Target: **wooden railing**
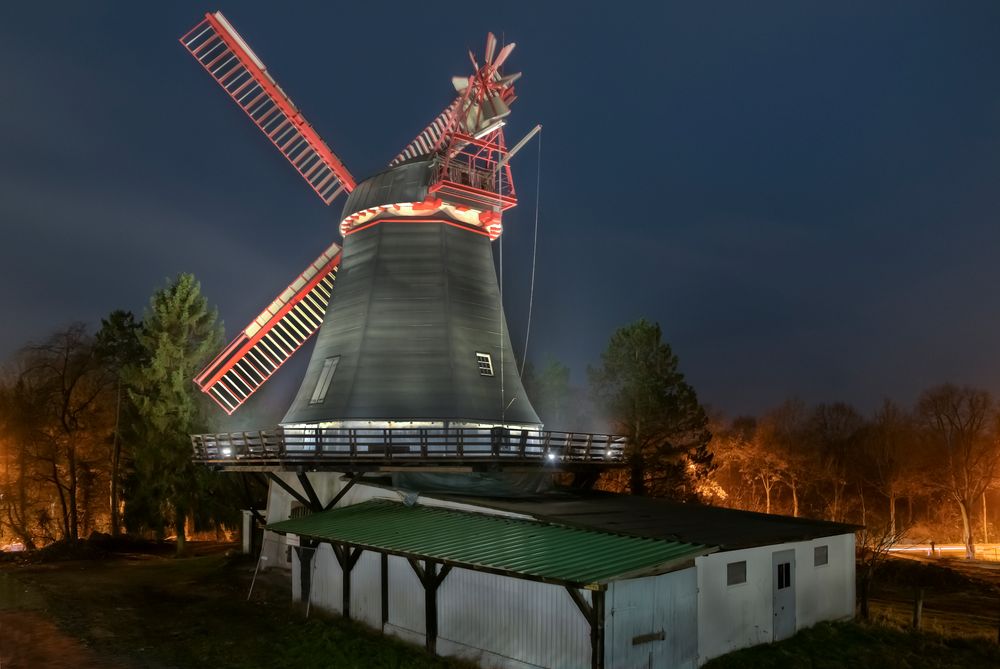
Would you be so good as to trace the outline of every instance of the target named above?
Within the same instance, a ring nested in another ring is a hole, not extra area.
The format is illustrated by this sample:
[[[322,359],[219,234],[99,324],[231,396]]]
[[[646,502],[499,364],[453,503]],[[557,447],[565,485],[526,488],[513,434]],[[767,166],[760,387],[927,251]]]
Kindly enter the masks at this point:
[[[616,465],[623,461],[624,438],[614,435],[544,431],[509,428],[476,429],[470,428],[371,429],[307,428],[278,428],[274,430],[193,435],[194,462],[206,464],[241,465],[327,462],[389,463],[408,464],[432,463],[440,465],[448,461],[494,461],[514,464],[518,462],[560,462]]]

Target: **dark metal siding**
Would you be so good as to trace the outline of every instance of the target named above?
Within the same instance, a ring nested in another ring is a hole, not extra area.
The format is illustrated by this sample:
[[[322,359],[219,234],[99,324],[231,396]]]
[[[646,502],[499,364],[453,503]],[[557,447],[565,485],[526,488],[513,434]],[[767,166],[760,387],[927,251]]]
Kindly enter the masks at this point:
[[[404,164],[373,176],[358,185],[351,193],[345,203],[343,217],[359,211],[381,205],[405,202],[419,202],[425,199],[432,174],[431,161],[423,160]]]
[[[522,387],[502,313],[490,242],[486,236],[439,223],[383,222],[347,236],[334,297],[318,336],[304,380],[283,424],[337,420],[448,420],[539,424],[539,420]],[[326,357],[341,356],[325,402],[311,406],[309,401]],[[475,352],[491,353],[495,377],[480,376]],[[501,325],[503,329],[504,401],[501,397]],[[504,414],[501,407],[516,398]]]

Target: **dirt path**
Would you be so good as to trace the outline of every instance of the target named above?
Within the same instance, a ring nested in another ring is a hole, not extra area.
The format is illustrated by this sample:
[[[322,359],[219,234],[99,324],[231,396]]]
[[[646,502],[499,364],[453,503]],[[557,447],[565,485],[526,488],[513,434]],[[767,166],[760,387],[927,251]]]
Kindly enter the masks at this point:
[[[30,611],[0,611],[0,669],[116,669],[120,666],[97,658],[95,653],[76,640],[61,631],[51,622],[38,613]]]

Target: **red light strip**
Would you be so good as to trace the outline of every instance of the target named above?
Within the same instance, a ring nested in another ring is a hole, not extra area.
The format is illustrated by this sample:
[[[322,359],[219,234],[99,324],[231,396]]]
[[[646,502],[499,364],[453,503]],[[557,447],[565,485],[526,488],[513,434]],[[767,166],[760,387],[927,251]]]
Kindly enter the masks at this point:
[[[345,237],[379,224],[388,222],[395,223],[439,223],[489,237],[487,232],[479,228],[461,224],[457,222],[441,218],[406,218],[386,218],[375,220],[350,230],[343,234]]]

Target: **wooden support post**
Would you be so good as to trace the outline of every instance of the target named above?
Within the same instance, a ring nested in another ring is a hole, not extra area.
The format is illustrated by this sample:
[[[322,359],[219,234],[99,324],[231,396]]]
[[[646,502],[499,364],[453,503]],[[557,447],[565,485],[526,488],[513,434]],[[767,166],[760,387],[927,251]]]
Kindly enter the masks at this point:
[[[314,559],[318,542],[303,538],[299,546],[294,548],[299,560],[300,574],[300,598],[303,603],[308,603],[310,600],[312,567],[312,560]]]
[[[297,473],[297,477],[303,489],[308,497],[309,502],[307,505],[311,510],[315,512],[323,510],[323,506],[319,500],[318,496],[315,491],[305,472],[301,471]]]
[[[593,619],[591,623],[591,631],[592,663],[593,669],[603,669],[605,665],[604,659],[605,653],[605,590],[592,591],[593,606]]]
[[[310,502],[307,498],[292,487],[281,478],[272,472],[268,472],[268,478],[272,481],[277,484],[296,500],[306,507],[312,508]]]
[[[922,612],[924,596],[924,588],[914,588],[914,601],[912,621],[912,626],[914,630],[919,630],[921,626]]]
[[[337,503],[341,500],[354,485],[363,476],[363,472],[355,472],[345,485],[324,508],[324,510],[329,510],[335,507]]]
[[[451,569],[451,565],[442,565],[438,571],[438,563],[431,560],[425,560],[423,567],[415,558],[407,558],[409,563],[424,587],[425,593],[425,649],[431,653],[436,653],[436,646],[438,627],[437,602],[437,590]]]
[[[341,613],[344,618],[350,619],[351,583],[351,573],[353,569],[364,550],[360,547],[352,548],[346,544],[331,543],[332,548],[340,566],[342,571],[342,608]]]
[[[604,669],[604,658],[605,632],[604,627],[605,605],[605,592],[601,590],[591,590],[592,603],[588,603],[578,589],[565,585],[567,591],[587,621],[590,628],[591,652],[591,669]]]

